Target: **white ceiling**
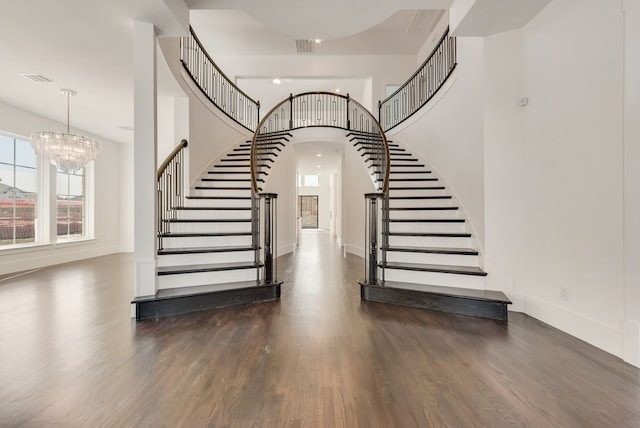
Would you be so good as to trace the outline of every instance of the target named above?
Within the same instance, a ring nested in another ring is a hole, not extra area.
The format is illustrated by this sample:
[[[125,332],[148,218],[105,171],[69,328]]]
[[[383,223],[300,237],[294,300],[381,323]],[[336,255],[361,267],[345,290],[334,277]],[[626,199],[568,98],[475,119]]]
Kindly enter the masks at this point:
[[[345,147],[345,143],[341,143],[322,141],[320,142],[311,142],[295,143],[294,147],[296,155],[298,170],[298,174],[303,175],[328,174],[334,174],[339,171],[341,164],[341,159],[344,154]]]
[[[138,2],[130,0],[22,0],[3,2],[0,17],[0,55],[0,101],[62,123],[66,122],[66,98],[59,93],[62,88],[73,89],[79,94],[71,100],[71,126],[116,142],[129,143],[133,142],[133,132],[120,129],[133,126],[133,5]],[[382,23],[359,34],[335,40],[325,40],[312,55],[339,55],[416,53],[428,35],[434,11],[415,12],[395,9],[425,7],[426,0],[356,0],[362,8],[358,13],[357,22],[374,22],[383,17]],[[276,3],[253,0],[190,0],[186,2],[209,10],[192,11],[192,20],[213,57],[218,53],[279,55],[285,53],[295,55],[295,36],[288,36],[273,30],[247,13],[232,9],[253,3],[263,3],[275,8],[285,0]],[[253,97],[266,99],[262,104],[267,106],[270,92],[278,95],[310,90],[339,88],[354,95],[367,86],[367,79],[339,76],[326,76],[313,82],[303,76],[262,76],[257,69],[255,75],[241,77],[239,81]],[[320,19],[322,14],[314,12],[311,16],[296,17],[299,22],[320,21],[324,27],[340,27],[333,16]],[[176,93],[176,85],[166,84],[166,70],[161,70],[159,80],[159,96]],[[41,73],[55,82],[38,84],[19,76],[23,72]],[[381,17],[375,11],[378,7],[389,10],[380,3],[391,3],[395,5],[389,15]],[[266,79],[279,77],[285,81],[278,90],[267,86]],[[343,3],[334,0],[320,9],[327,12]],[[429,5],[437,4],[448,5],[451,0],[428,0]],[[289,6],[309,2],[301,0],[287,0]],[[264,96],[258,89],[261,84],[264,89]],[[212,6],[222,10],[211,10]]]

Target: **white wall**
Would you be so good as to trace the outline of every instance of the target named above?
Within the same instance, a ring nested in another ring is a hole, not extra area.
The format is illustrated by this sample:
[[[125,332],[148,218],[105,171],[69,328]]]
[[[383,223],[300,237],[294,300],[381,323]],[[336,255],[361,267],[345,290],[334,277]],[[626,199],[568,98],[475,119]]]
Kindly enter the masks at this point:
[[[280,256],[293,251],[296,243],[296,189],[297,185],[296,180],[296,159],[295,152],[291,144],[283,148],[273,165],[270,171],[267,182],[264,187],[264,192],[273,193],[278,193],[277,202],[278,206],[277,233],[277,255]]]
[[[624,343],[623,350],[624,360],[640,367],[640,262],[640,194],[640,169],[637,164],[640,157],[640,92],[640,0],[627,0],[623,2],[625,13],[625,30],[624,41],[625,45],[624,82],[624,166],[624,270],[625,322],[623,330]]]
[[[526,108],[524,157],[526,162],[523,172],[525,225],[524,234],[526,264],[523,271],[522,286],[527,295],[525,309],[528,313],[617,355],[621,352],[620,330],[623,302],[622,274],[623,200],[622,188],[623,46],[623,22],[619,3],[597,0],[583,1],[555,0],[524,28],[524,48],[525,92],[530,102]],[[560,289],[566,289],[568,298],[562,301]]]
[[[121,195],[121,153],[124,147],[117,143],[105,140],[82,130],[72,129],[70,131],[84,135],[96,137],[102,145],[102,150],[95,162],[95,239],[76,243],[51,244],[30,248],[0,251],[0,274],[22,271],[77,260],[113,253],[121,250],[120,229],[122,201],[132,201],[133,195],[129,192]],[[28,139],[32,131],[43,130],[65,130],[65,125],[0,102],[0,130]]]
[[[364,232],[365,228],[364,220],[365,204],[364,194],[376,191],[365,163],[364,164],[363,159],[351,144],[347,144],[345,150],[343,176],[343,186],[342,191],[344,195],[343,207],[344,213],[344,245],[347,252],[363,257],[365,256],[365,236]]]
[[[485,44],[486,97],[485,102],[486,267],[488,287],[504,290],[516,300],[516,308],[612,353],[622,357],[624,313],[624,167],[623,123],[624,111],[624,24],[620,3],[597,0],[578,2],[574,0],[554,0],[523,29],[487,38]],[[527,107],[516,106],[520,97],[529,97]]]
[[[402,124],[387,133],[390,140],[396,139],[431,165],[455,195],[459,204],[466,214],[473,233],[479,244],[481,253],[484,249],[484,174],[483,83],[484,41],[480,38],[458,38],[458,66],[447,82],[430,103]]]
[[[524,211],[524,178],[520,175],[524,168],[524,121],[525,109],[517,104],[524,97],[523,36],[521,29],[486,38],[484,46],[485,56],[484,82],[485,92],[484,104],[485,176],[485,270],[491,274],[487,276],[486,285],[488,289],[504,291],[513,300],[512,310],[523,310],[523,290],[519,290],[517,281],[524,264],[523,237],[525,212]]]
[[[225,73],[233,79],[233,76],[256,76],[258,69],[261,76],[292,76],[321,77],[336,76],[344,78],[353,77],[370,77],[372,81],[372,95],[371,104],[365,104],[366,100],[357,100],[373,112],[377,112],[377,101],[385,98],[385,85],[403,82],[415,71],[415,55],[379,56],[366,55],[354,56],[329,56],[307,55],[285,56],[259,56],[215,55],[215,61]]]

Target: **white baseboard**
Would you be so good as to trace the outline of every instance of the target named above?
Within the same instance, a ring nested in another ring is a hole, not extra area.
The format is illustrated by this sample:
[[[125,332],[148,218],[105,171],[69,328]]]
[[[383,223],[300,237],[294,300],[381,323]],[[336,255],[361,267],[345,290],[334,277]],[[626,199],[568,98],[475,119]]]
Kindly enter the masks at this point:
[[[603,350],[621,358],[622,356],[622,333],[621,329],[586,317],[546,301],[529,296],[526,296],[524,300],[524,312],[533,317]]]
[[[294,252],[294,250],[296,246],[295,244],[291,244],[277,248],[277,256],[279,257],[289,253]]]
[[[623,324],[623,341],[622,348],[623,346],[622,357],[624,361],[637,367],[640,367],[640,325],[634,322],[626,321]]]
[[[345,249],[347,253],[350,253],[358,256],[364,258],[365,256],[365,252],[363,248],[356,246],[348,244],[345,244]]]

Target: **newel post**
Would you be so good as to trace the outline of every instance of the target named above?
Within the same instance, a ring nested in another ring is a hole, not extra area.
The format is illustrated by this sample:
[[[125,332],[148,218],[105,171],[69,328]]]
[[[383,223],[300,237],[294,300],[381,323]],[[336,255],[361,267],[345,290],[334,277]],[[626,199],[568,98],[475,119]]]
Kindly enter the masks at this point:
[[[263,193],[259,196],[264,199],[264,271],[263,284],[272,284],[274,280],[275,263],[277,248],[277,231],[276,227],[277,219],[277,193]]]
[[[365,193],[367,219],[365,235],[366,245],[366,266],[365,283],[371,285],[378,283],[378,238],[378,200],[384,197],[384,193]]]

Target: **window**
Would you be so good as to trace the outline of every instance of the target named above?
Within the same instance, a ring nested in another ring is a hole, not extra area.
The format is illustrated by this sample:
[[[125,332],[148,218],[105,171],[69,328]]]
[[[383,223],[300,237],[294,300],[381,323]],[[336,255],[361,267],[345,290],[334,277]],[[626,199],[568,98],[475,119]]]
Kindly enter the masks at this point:
[[[72,173],[65,173],[58,168],[56,178],[56,210],[57,236],[59,240],[80,238],[84,236],[85,226],[85,169]]]
[[[37,194],[36,156],[29,142],[11,137],[0,135],[0,247],[35,242],[36,238]]]
[[[303,176],[299,176],[299,183],[298,183],[300,187],[319,187],[319,179],[318,175],[301,175]]]

